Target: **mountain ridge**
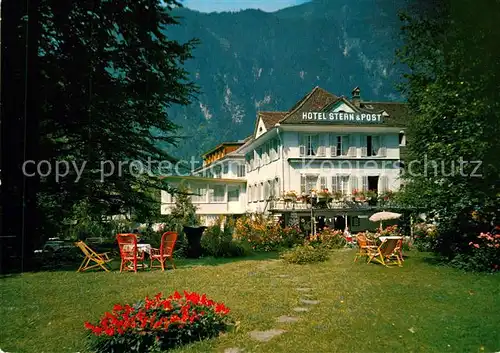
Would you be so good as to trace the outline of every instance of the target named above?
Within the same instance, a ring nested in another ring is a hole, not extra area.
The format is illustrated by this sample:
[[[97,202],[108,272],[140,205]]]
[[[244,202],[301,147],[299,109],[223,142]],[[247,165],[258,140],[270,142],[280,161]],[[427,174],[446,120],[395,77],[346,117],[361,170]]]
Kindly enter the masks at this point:
[[[181,17],[181,24],[167,31],[168,37],[184,42],[192,38],[198,38],[201,43],[193,52],[194,59],[189,60],[185,66],[192,80],[202,89],[196,100],[186,107],[173,107],[169,109],[169,118],[183,128],[179,133],[187,136],[176,148],[166,147],[169,152],[180,158],[199,157],[203,152],[224,141],[239,140],[253,132],[257,111],[286,111],[317,85],[334,94],[349,96],[352,89],[359,85],[363,100],[380,101],[401,101],[402,97],[397,92],[394,85],[399,78],[400,68],[393,65],[394,49],[399,46],[397,8],[389,6],[394,2],[380,1],[384,5],[378,7],[365,0],[352,4],[338,0],[317,0],[268,13],[260,10],[249,9],[236,12],[221,12],[203,13],[184,8],[175,10],[174,14]]]

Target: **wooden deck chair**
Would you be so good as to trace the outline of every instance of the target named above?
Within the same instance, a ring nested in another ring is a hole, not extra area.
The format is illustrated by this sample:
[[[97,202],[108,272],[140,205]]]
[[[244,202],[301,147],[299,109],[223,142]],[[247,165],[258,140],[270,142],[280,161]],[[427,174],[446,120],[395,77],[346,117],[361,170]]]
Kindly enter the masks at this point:
[[[365,256],[368,256],[373,253],[377,251],[377,246],[370,240],[364,235],[360,234],[356,238],[358,246],[358,251],[355,257],[354,262],[356,262],[358,258]]]
[[[133,271],[137,273],[138,262],[141,261],[138,265],[144,268],[144,259],[145,255],[143,251],[139,253],[137,245],[137,238],[135,234],[128,233],[124,234],[118,234],[116,236],[120,252],[121,261],[120,270],[121,273],[124,270],[129,271]]]
[[[74,244],[84,253],[85,257],[77,271],[78,272],[83,272],[90,269],[100,267],[109,273],[109,267],[108,263],[113,260],[108,257],[108,253],[104,253],[98,254],[82,241],[79,241]],[[96,264],[89,265],[94,262]]]
[[[174,270],[176,267],[173,258],[173,252],[176,242],[178,235],[176,232],[165,232],[162,236],[160,249],[151,248],[150,259],[151,261],[150,266],[151,268],[156,267],[161,267],[163,272],[165,268],[165,263],[167,259],[171,263]],[[157,261],[161,264],[160,265],[154,266],[152,262]]]
[[[395,250],[399,255],[401,262],[404,262],[404,259],[402,251],[403,245],[403,238],[399,239],[401,240],[398,240]]]
[[[387,267],[389,267],[389,264],[395,264],[387,262],[391,259],[395,257],[397,263],[400,268],[402,265],[399,252],[397,249],[398,242],[401,240],[397,239],[386,239],[377,249],[376,251],[369,255],[367,263],[369,263],[373,260],[378,262]]]

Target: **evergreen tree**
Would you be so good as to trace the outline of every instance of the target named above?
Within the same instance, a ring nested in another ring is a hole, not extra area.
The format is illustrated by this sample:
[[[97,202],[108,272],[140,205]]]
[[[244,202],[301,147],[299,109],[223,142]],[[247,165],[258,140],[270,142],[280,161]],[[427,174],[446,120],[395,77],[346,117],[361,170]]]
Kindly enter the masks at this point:
[[[176,127],[169,119],[168,108],[175,104],[186,105],[197,91],[182,66],[189,57],[196,41],[181,43],[168,38],[169,27],[180,23],[172,15],[172,9],[181,5],[175,0],[94,0],[69,1],[40,0],[34,11],[38,14],[39,20],[34,17],[28,19],[30,24],[39,29],[39,41],[34,43],[38,64],[33,68],[40,77],[33,84],[40,101],[38,125],[30,144],[36,143],[36,161],[49,161],[53,172],[41,178],[38,188],[29,190],[28,199],[36,199],[41,215],[42,235],[56,234],[63,229],[62,219],[75,217],[72,205],[84,202],[89,206],[88,211],[95,215],[104,216],[136,210],[143,213],[157,205],[152,189],[163,187],[159,182],[158,174],[173,170],[165,167],[167,162],[174,163],[176,158],[167,154],[160,144],[176,144]],[[18,241],[18,245],[26,248],[25,257],[30,257],[32,250],[26,244],[35,242],[41,235],[31,231],[29,237]],[[27,173],[37,173],[32,164],[26,169]],[[20,40],[26,39],[26,33],[21,33]],[[56,166],[63,175],[56,175]],[[19,56],[18,61],[24,62],[24,58]]]

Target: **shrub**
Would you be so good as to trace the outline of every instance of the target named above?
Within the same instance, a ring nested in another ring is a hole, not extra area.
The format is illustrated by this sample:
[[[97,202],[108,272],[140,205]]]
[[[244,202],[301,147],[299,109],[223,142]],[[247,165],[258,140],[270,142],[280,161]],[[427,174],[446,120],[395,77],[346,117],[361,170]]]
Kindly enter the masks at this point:
[[[203,250],[205,255],[216,257],[235,257],[248,255],[251,251],[250,246],[246,243],[233,239],[234,223],[231,219],[228,219],[222,230],[223,217],[220,217],[213,226],[207,228],[204,233],[201,242]]]
[[[288,250],[280,255],[283,260],[289,263],[298,264],[304,264],[322,262],[328,260],[329,256],[327,249],[323,247],[315,247],[308,245],[299,245],[290,250]]]
[[[266,218],[260,214],[256,214],[254,215],[246,215],[238,219],[236,222],[234,234],[234,238],[250,245],[253,250],[260,251],[275,251],[295,245],[302,242],[302,236],[299,227],[290,227],[282,228],[271,218]]]
[[[476,240],[469,243],[471,250],[469,253],[463,253],[455,256],[451,263],[454,266],[469,271],[478,271],[495,272],[500,270],[500,231],[498,234],[486,233],[480,233]]]
[[[312,235],[307,238],[305,244],[316,248],[323,247],[327,249],[338,249],[343,247],[347,244],[343,234],[342,230],[337,230],[325,228],[323,230],[315,235]]]
[[[124,305],[116,304],[111,312],[107,312],[97,324],[85,323],[85,328],[89,331],[90,347],[93,352],[98,353],[125,352],[156,352],[165,350],[191,342],[216,336],[232,327],[234,323],[228,316],[230,310],[222,303],[217,303],[207,298],[205,294],[201,295],[184,291],[184,296],[177,292],[165,299],[159,294],[152,299],[148,298],[134,305]]]
[[[437,233],[435,225],[423,223],[418,223],[413,226],[413,231],[414,237],[413,244],[415,248],[419,251],[432,251],[436,245],[436,237]]]

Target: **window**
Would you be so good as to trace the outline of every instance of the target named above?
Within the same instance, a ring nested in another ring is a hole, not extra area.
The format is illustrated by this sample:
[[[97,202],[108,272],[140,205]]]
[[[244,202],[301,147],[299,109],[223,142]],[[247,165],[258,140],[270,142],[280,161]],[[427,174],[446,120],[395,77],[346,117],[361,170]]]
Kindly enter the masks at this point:
[[[367,156],[370,157],[377,157],[384,156],[385,154],[385,150],[382,146],[382,137],[380,136],[366,136],[366,148]]]
[[[201,203],[205,203],[206,201],[206,197],[207,191],[206,187],[195,187],[193,193],[196,195],[192,195],[191,198],[193,202]]]
[[[249,204],[252,200],[252,186],[248,186],[247,193],[247,201]]]
[[[320,189],[323,190],[327,189],[327,178],[323,176],[321,177],[320,178]]]
[[[224,202],[225,200],[225,186],[223,185],[212,185],[210,189],[210,202]]]
[[[399,136],[399,145],[402,146],[406,146],[406,137],[404,131],[400,131]]]
[[[239,201],[239,186],[229,186],[228,189],[228,201],[230,202],[234,202]]]
[[[237,168],[237,177],[244,177],[245,175],[245,166],[243,165],[238,165]]]
[[[317,153],[318,147],[318,143],[319,139],[318,135],[300,135],[300,148],[299,146],[301,156],[315,156]]]
[[[264,185],[264,199],[267,200],[270,198],[272,190],[271,185],[271,181],[266,181]]]
[[[228,174],[229,170],[229,165],[226,163],[224,163],[223,166],[223,174]]]
[[[344,195],[346,195],[350,193],[349,186],[349,182],[350,176],[348,175],[337,175],[332,177],[332,188],[334,192],[340,192]]]
[[[302,175],[301,178],[301,194],[308,194],[310,193],[312,189],[316,189],[317,187],[318,176],[310,176]]]
[[[274,194],[275,198],[278,198],[280,194],[280,181],[278,177],[276,177],[274,181]]]
[[[309,135],[307,136],[306,137],[306,154],[309,156],[313,156],[317,153],[316,152],[315,136]]]

